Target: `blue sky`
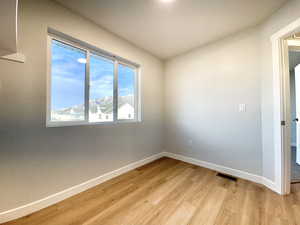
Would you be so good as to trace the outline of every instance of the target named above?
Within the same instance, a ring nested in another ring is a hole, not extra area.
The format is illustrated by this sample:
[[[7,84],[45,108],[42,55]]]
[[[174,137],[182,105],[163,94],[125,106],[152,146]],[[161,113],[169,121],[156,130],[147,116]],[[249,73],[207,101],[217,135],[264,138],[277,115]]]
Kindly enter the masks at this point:
[[[118,95],[121,96],[133,95],[134,91],[135,74],[134,70],[128,67],[121,64],[119,64],[118,73],[118,87],[119,91]]]
[[[65,45],[57,41],[52,41],[52,86],[51,90],[52,98],[52,109],[56,110],[76,105],[84,104],[84,94],[85,72],[85,64],[78,62],[78,59],[85,59],[86,55],[85,52],[73,47]],[[96,55],[91,55],[90,64],[90,99],[95,99],[113,95],[113,78],[114,66],[113,62]],[[134,91],[134,71],[130,68],[119,64],[119,79],[118,83],[119,89],[119,95],[123,96],[132,95]]]

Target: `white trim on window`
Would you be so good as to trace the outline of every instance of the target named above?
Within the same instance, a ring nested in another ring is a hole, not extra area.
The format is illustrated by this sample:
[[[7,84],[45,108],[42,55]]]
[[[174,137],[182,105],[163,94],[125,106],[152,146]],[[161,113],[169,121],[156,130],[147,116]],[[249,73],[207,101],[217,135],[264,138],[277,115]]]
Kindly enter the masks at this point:
[[[110,58],[114,60],[117,60],[121,62],[126,63],[129,65],[136,66],[134,67],[138,68],[141,66],[139,64],[131,61],[127,59],[116,55],[110,52],[104,50],[92,45],[66,34],[56,30],[52,28],[48,28],[48,34],[53,37],[64,40],[66,42],[70,42],[76,47],[87,49],[92,52],[96,52],[96,53],[106,57],[106,58]]]
[[[140,76],[140,66],[137,64],[118,56],[97,48],[86,43],[54,30],[49,28],[48,30],[47,49],[47,94],[47,105],[46,126],[49,127],[75,126],[86,125],[107,125],[127,123],[132,123],[141,122],[141,103]],[[85,83],[84,106],[85,104],[84,121],[51,121],[51,95],[52,97],[51,88],[51,82],[52,54],[51,50],[53,39],[67,45],[83,50],[86,54],[86,60]],[[113,62],[114,64],[113,98],[113,121],[101,122],[89,122],[89,106],[90,84],[90,60],[91,54],[97,55]],[[134,119],[118,119],[118,68],[120,64],[131,68],[135,71],[134,94]]]
[[[85,103],[84,101],[85,109],[85,122],[89,123],[89,109],[90,85],[90,53],[91,52],[87,51],[86,58],[86,68],[85,85]]]
[[[122,65],[130,68],[133,69],[135,74],[134,79],[134,116],[133,120],[135,121],[139,121],[141,120],[139,114],[139,97],[140,95],[138,87],[139,87],[139,68],[138,68],[127,63],[122,62],[118,62],[117,66],[118,67],[118,65]],[[116,95],[118,99],[118,87],[116,91],[117,93]],[[118,119],[118,121],[127,121],[123,119],[122,119]],[[118,75],[118,68],[117,69],[117,77]],[[118,84],[118,79],[116,79],[117,81],[117,86]],[[116,115],[118,115],[117,113]]]
[[[113,120],[116,121],[118,120],[118,66],[119,64],[117,60],[114,63],[114,80],[113,87],[114,85],[113,96]]]

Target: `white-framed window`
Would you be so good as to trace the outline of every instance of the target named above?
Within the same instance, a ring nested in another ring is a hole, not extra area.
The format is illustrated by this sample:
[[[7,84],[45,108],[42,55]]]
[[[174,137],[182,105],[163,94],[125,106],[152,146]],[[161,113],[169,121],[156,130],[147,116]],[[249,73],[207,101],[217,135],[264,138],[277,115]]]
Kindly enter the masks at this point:
[[[63,34],[60,35],[48,33],[48,72],[47,105],[47,119],[46,123],[47,127],[58,126],[86,125],[97,124],[102,124],[124,122],[136,122],[140,121],[139,80],[139,65],[80,41]]]

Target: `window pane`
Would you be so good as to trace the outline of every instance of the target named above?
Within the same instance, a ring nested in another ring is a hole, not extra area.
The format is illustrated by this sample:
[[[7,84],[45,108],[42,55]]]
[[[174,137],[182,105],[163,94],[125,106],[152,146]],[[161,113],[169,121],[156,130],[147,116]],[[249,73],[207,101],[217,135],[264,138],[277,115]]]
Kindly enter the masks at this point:
[[[123,119],[135,119],[134,100],[135,90],[135,70],[127,66],[120,64],[119,63],[118,72],[118,119],[122,120]]]
[[[102,122],[113,121],[113,91],[114,69],[114,62],[99,56],[95,55],[91,55],[90,60],[90,93],[89,122]]]
[[[85,51],[79,49],[62,43],[58,41],[52,40],[51,82],[51,121],[80,121],[84,120],[84,111],[85,91],[86,55]]]

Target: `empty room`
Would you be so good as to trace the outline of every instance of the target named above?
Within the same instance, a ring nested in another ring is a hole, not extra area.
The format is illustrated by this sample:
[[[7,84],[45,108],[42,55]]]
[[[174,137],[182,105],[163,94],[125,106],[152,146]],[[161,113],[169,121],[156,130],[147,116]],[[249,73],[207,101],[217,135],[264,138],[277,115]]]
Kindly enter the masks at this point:
[[[229,0],[223,1],[197,0],[0,0],[0,224],[11,225],[300,225],[300,0]]]

